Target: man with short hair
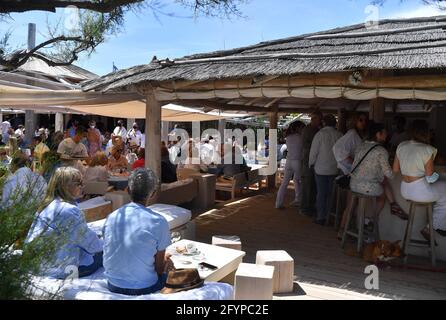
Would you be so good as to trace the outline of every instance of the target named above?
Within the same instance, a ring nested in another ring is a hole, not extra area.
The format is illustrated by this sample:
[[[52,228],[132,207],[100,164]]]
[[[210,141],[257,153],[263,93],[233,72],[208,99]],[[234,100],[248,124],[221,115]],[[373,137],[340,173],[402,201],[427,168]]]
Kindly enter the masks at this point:
[[[323,117],[323,127],[315,136],[311,146],[309,160],[309,166],[314,168],[317,191],[317,211],[316,224],[325,225],[329,209],[329,203],[333,187],[334,181],[339,171],[337,167],[337,163],[333,151],[333,147],[337,141],[343,136],[336,128],[336,119],[332,114],[328,114]]]
[[[84,144],[81,143],[84,134],[82,128],[77,128],[74,136],[69,138],[64,139],[59,145],[57,151],[61,156],[70,157],[88,157],[88,153],[87,149]]]
[[[313,168],[310,168],[309,164],[309,158],[311,145],[315,136],[321,127],[322,119],[322,112],[316,111],[311,114],[311,123],[304,128],[302,132],[302,162],[301,191],[300,212],[305,215],[312,216],[315,214],[316,208],[316,186],[314,172]]]
[[[88,158],[88,152],[86,146],[81,142],[83,138],[84,134],[83,130],[80,126],[76,130],[76,135],[72,138],[66,138],[60,143],[58,147],[57,152],[61,157],[62,162],[62,166],[71,166],[78,169],[83,176],[86,170],[81,161],[72,158]]]
[[[108,283],[109,290],[115,293],[130,295],[142,295],[154,293],[164,287],[166,279],[165,270],[171,263],[169,256],[165,254],[165,250],[171,243],[169,227],[165,218],[146,207],[148,202],[158,185],[158,179],[151,169],[138,168],[129,176],[128,191],[132,202],[120,208],[109,215],[104,226],[104,248],[103,263]]]

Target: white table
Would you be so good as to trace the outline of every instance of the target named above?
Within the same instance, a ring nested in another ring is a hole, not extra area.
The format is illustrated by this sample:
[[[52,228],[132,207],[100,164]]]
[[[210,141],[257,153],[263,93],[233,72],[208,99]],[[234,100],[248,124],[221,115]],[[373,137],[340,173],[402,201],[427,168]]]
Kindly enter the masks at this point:
[[[169,246],[166,252],[172,254],[171,259],[177,269],[186,268],[197,268],[201,278],[208,282],[218,282],[236,270],[245,255],[245,252],[221,247],[203,243],[187,240],[181,240]],[[176,247],[184,247],[190,243],[194,243],[199,252],[203,254],[199,260],[200,256],[186,256],[176,252]],[[201,261],[219,267],[215,270],[201,270],[198,265]]]

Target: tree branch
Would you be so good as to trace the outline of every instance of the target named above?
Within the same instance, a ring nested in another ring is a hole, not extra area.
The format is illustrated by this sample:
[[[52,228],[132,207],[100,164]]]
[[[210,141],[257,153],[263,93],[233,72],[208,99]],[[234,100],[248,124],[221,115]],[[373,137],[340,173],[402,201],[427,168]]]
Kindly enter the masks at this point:
[[[73,5],[79,9],[84,9],[104,13],[108,13],[120,7],[142,2],[145,0],[73,0],[3,0],[0,9],[0,13],[6,13],[23,12],[37,10],[55,12],[57,8],[65,8]]]

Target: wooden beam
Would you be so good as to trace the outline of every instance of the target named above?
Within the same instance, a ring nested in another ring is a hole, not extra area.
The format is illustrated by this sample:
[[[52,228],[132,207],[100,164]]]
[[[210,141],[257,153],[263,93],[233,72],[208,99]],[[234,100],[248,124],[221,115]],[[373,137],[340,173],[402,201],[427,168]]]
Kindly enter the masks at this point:
[[[370,117],[369,115],[370,120],[372,120],[376,122],[384,123],[385,111],[385,100],[382,98],[377,98],[370,101]]]
[[[244,105],[248,106],[251,106],[256,103],[263,100],[264,98],[262,97],[260,98],[256,98],[251,100]]]
[[[347,131],[347,124],[346,109],[344,108],[339,108],[338,111],[337,116],[338,114],[338,130],[343,133],[346,133]]]
[[[273,80],[278,78],[280,76],[260,76],[262,77],[257,77],[253,78],[251,82],[253,86],[254,85],[262,85]]]
[[[311,74],[304,74],[290,77],[286,76],[277,77],[268,81],[268,87],[291,87],[314,86],[347,86],[361,88],[407,88],[411,89],[416,88],[442,88],[446,87],[446,77],[441,74],[415,75],[405,76],[394,76],[390,71],[378,76],[372,72],[364,72],[362,81],[357,85],[350,83],[351,72],[334,73],[313,75]],[[255,87],[262,87],[265,83],[261,83],[253,86],[250,78],[244,79],[229,79],[202,81],[176,81],[177,88],[186,87],[191,90],[208,90],[231,89],[247,89]],[[170,82],[161,82],[162,87],[174,90]]]
[[[151,169],[155,173],[159,180],[159,182],[161,181],[161,105],[156,99],[153,90],[149,88],[146,95],[146,103],[145,136],[145,167]],[[160,187],[160,183],[159,183],[156,190],[158,191]],[[159,193],[157,191],[154,201]]]
[[[264,106],[264,107],[268,109],[273,105],[277,103],[280,99],[278,98],[274,98],[276,99],[273,99]]]
[[[264,113],[269,112],[271,108],[252,106],[241,105],[218,103],[220,102],[205,100],[175,100],[171,102],[181,105],[193,107],[197,107],[212,108],[213,110],[236,111],[242,111],[256,113]],[[299,105],[294,106],[296,107],[288,108],[279,108],[276,110],[280,113],[294,113],[305,112],[310,110],[314,107],[311,105],[306,106]]]

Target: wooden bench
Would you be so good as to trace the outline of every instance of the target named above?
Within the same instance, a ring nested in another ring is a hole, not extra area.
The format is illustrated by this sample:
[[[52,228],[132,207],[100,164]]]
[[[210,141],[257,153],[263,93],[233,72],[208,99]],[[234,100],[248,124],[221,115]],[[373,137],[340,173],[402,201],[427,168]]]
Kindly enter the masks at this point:
[[[259,174],[259,170],[252,170],[247,172],[243,172],[235,175],[229,179],[218,178],[216,184],[216,191],[231,192],[231,200],[235,200],[237,191],[248,190],[251,185],[258,184],[260,188],[261,180],[262,180]]]

